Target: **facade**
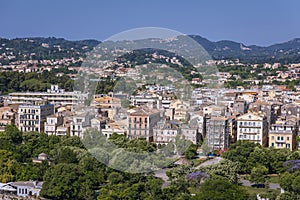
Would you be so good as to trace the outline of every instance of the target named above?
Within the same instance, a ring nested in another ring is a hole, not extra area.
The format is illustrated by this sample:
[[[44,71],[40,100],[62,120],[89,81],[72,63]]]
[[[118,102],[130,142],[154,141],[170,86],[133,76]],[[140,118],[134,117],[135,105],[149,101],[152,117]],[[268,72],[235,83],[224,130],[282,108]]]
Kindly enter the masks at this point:
[[[183,121],[187,119],[188,110],[189,106],[188,103],[185,102],[181,100],[177,100],[172,103],[171,108],[174,108],[174,120]]]
[[[40,104],[46,100],[50,103],[56,105],[67,105],[71,106],[76,104],[81,103],[87,98],[87,94],[83,94],[79,92],[73,91],[75,92],[67,92],[62,89],[59,89],[57,85],[52,85],[50,89],[46,92],[20,92],[10,93],[9,95],[11,99],[11,103],[14,104],[36,104],[40,103]]]
[[[174,121],[169,120],[169,118],[157,122],[159,123],[154,127],[153,132],[153,142],[157,144],[167,144],[170,142],[175,142],[176,136],[179,135],[180,135],[180,124]]]
[[[0,110],[0,132],[4,131],[6,126],[12,124],[16,123],[15,122],[15,112],[9,107],[1,107]]]
[[[105,128],[101,130],[102,134],[107,138],[110,138],[114,132],[115,133],[121,135],[125,135],[126,131],[127,120],[122,120],[118,121],[114,121],[108,122],[109,123],[105,124]]]
[[[64,117],[55,115],[51,115],[47,117],[45,124],[45,133],[48,135],[58,135],[57,132],[57,128],[63,124],[63,118]]]
[[[81,115],[77,115],[73,116],[72,120],[70,124],[70,136],[77,136],[82,138],[83,136],[83,134],[86,129],[86,128],[90,127],[91,123],[91,116],[88,114],[79,114]]]
[[[229,122],[228,118],[222,117],[214,117],[207,119],[206,126],[206,137],[207,143],[210,148],[214,150],[226,150],[229,146]]]
[[[297,126],[295,122],[291,121],[277,121],[276,124],[272,124],[271,128],[269,131],[269,146],[277,149],[281,149],[286,148],[291,150],[291,151],[296,149],[297,144],[296,143],[297,130]]]
[[[33,181],[29,181],[25,182],[17,182],[9,183],[12,187],[16,189],[17,195],[17,196],[22,197],[26,197],[35,195],[36,196],[40,196],[40,191],[42,188],[43,182]]]
[[[185,125],[181,126],[181,134],[184,139],[193,142],[193,144],[197,144],[199,140],[200,136],[198,133],[198,132],[197,128],[194,128],[189,125]]]
[[[54,114],[54,105],[50,104],[45,104],[47,105],[20,105],[18,109],[18,127],[20,131],[25,132],[35,131],[40,132],[44,132],[44,127],[46,120],[47,116]]]
[[[268,147],[268,125],[266,116],[262,113],[247,113],[237,118],[237,140],[249,141],[251,142],[258,143],[264,147]]]
[[[154,109],[150,109],[146,107],[140,107],[136,109],[133,112],[128,115],[128,122],[127,128],[128,126],[127,136],[129,139],[140,138],[146,138],[147,141],[152,142],[153,140],[153,129],[157,123],[160,119],[160,115],[161,115],[160,111]]]
[[[121,100],[119,98],[115,98],[110,96],[104,95],[94,95],[94,99],[95,105],[101,109],[103,111],[109,110],[109,109],[113,108],[117,108],[121,107]]]

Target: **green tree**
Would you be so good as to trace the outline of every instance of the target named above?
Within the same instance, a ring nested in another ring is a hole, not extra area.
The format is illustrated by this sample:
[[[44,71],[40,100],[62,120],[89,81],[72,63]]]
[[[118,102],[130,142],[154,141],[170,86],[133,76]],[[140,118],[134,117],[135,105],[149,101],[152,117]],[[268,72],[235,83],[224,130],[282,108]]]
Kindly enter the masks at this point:
[[[251,171],[250,178],[251,182],[258,184],[264,184],[266,180],[267,176],[266,176],[268,172],[268,169],[266,167],[262,166],[256,166],[258,167],[254,167]]]
[[[185,154],[184,152],[185,158],[190,159],[191,159],[197,155],[197,145],[193,144],[191,144],[185,152]]]
[[[44,177],[44,182],[43,187],[41,191],[41,195],[46,198],[53,199],[94,199],[95,197],[93,196],[94,192],[92,189],[93,187],[93,182],[89,181],[85,176],[84,172],[79,166],[75,164],[70,164],[63,163],[52,166],[47,172]]]
[[[216,179],[213,178],[206,180],[202,186],[200,187],[199,192],[191,199],[196,200],[210,200],[214,199],[225,200],[244,200],[248,198],[248,195],[246,190],[242,188],[237,185],[233,184],[226,180],[217,178]]]
[[[110,184],[117,184],[122,182],[124,178],[123,175],[118,172],[113,172],[111,173],[110,173],[108,177],[108,182],[109,180]]]

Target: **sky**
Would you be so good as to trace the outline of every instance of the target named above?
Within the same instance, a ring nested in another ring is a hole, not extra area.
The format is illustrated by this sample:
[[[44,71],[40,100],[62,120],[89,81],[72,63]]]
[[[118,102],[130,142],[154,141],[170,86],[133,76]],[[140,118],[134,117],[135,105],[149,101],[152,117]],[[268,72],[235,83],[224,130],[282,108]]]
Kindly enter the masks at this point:
[[[212,41],[227,40],[231,40],[243,43],[247,45],[256,45],[267,46],[276,43],[284,42],[296,38],[300,38],[300,0],[250,0],[180,0],[95,0],[0,0],[0,37],[8,38],[33,37],[60,37],[72,40],[91,39],[104,40],[120,32],[135,28],[150,27],[159,27],[171,29],[186,34],[195,34],[206,38]]]

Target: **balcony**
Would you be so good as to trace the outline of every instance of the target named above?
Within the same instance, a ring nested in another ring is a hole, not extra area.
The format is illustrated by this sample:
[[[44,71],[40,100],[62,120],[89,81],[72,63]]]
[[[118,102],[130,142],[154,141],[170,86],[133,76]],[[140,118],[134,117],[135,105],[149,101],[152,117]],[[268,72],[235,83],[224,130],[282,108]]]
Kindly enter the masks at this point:
[[[275,143],[286,143],[285,140],[278,139],[274,140],[277,142]]]
[[[292,130],[269,130],[269,134],[293,134],[294,131]]]
[[[246,125],[242,124],[244,125],[239,125],[239,128],[261,128],[261,125]]]

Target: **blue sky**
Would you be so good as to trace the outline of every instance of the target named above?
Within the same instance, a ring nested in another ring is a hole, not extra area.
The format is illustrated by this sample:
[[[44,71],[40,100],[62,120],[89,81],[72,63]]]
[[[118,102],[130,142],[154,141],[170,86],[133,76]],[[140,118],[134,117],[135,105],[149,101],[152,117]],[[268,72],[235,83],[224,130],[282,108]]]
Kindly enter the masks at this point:
[[[19,37],[47,36],[61,37],[72,40],[85,39],[94,39],[103,40],[122,31],[134,28],[145,27],[160,27],[172,29],[187,34],[197,34],[213,41],[226,39],[241,42],[248,45],[250,44],[265,45],[287,41],[294,38],[300,37],[300,0],[290,0],[286,1],[282,0],[253,0],[249,1],[239,0],[187,0],[185,1],[167,0],[68,0],[0,0],[0,16],[1,22],[0,37],[14,38]]]

